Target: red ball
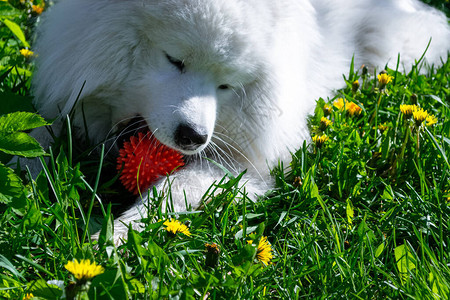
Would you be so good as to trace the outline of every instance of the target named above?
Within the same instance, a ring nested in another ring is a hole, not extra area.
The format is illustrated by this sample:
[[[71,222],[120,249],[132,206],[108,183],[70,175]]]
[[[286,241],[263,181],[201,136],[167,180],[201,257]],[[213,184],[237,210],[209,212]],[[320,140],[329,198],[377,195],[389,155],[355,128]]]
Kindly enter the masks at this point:
[[[181,153],[160,143],[152,134],[148,133],[145,135],[142,133],[138,133],[138,137],[132,136],[129,142],[125,142],[123,148],[119,150],[119,156],[117,159],[117,169],[122,171],[120,179],[125,188],[136,195],[143,192],[146,189],[156,180],[162,176],[166,176],[167,174],[171,174],[173,170],[184,165],[183,157]]]

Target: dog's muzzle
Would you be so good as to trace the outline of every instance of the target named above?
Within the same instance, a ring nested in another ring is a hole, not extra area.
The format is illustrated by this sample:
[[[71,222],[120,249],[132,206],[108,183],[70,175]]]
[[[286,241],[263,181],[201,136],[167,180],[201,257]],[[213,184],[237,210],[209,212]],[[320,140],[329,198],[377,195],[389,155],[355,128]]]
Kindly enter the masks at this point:
[[[207,143],[208,139],[208,135],[206,134],[206,130],[201,128],[194,128],[188,125],[184,124],[180,124],[176,129],[174,138],[175,142],[180,149],[187,151],[194,151],[202,146]]]

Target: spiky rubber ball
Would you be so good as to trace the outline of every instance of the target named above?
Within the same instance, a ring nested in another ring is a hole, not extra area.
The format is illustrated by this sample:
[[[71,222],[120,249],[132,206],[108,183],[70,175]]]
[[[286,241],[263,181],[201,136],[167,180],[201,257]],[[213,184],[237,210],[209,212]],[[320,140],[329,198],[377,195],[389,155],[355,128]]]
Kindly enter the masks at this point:
[[[119,150],[119,156],[117,159],[117,168],[121,172],[120,179],[125,188],[134,194],[140,194],[152,184],[156,180],[161,177],[172,173],[172,171],[184,165],[183,157],[181,153],[160,143],[151,133],[144,134],[139,132],[137,137],[132,135],[129,142],[125,142],[122,149]]]

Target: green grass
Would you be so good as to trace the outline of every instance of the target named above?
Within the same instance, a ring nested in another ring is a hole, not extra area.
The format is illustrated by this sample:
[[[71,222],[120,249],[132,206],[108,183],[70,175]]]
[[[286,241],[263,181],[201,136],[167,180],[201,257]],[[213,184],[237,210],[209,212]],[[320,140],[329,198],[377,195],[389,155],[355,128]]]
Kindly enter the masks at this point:
[[[450,295],[450,163],[448,154],[450,150],[450,61],[424,75],[419,74],[420,64],[408,74],[387,70],[394,80],[381,90],[375,75],[350,72],[343,81],[344,88],[332,99],[318,99],[315,114],[310,118],[311,135],[327,135],[329,139],[320,147],[306,142],[292,157],[292,162],[282,162],[273,172],[277,188],[254,203],[247,199],[240,178],[225,178],[210,189],[216,191],[203,210],[175,215],[161,211],[157,203],[168,200],[152,190],[153,204],[149,209],[143,232],[129,231],[128,242],[118,248],[113,245],[111,235],[114,206],[105,199],[103,204],[95,194],[112,195],[116,192],[106,175],[110,162],[89,158],[72,146],[70,134],[63,136],[50,152],[50,161],[45,170],[34,180],[29,180],[15,165],[5,166],[16,148],[7,150],[4,141],[23,142],[21,132],[42,125],[42,121],[23,113],[13,132],[4,126],[7,114],[17,110],[30,111],[29,79],[33,67],[18,51],[25,46],[8,28],[0,25],[0,151],[0,219],[0,298],[22,299],[28,292],[41,299],[58,299],[63,290],[48,281],[60,280],[68,297],[76,295],[93,299],[156,299],[161,298],[202,299],[260,299],[334,298],[365,299],[448,299]],[[67,262],[76,259],[92,259],[106,270],[86,284],[76,280],[64,267]],[[17,9],[13,10],[0,1],[0,20],[6,17],[21,25],[29,41],[28,23],[37,15],[28,12],[29,2],[22,6],[15,0]],[[417,104],[438,119],[437,125],[418,125],[400,111],[400,104]],[[256,256],[258,242],[264,235],[270,242],[274,258],[266,267]],[[174,217],[187,225],[192,235],[171,234],[165,230],[164,221]],[[340,97],[361,107],[361,114],[354,117],[332,105]],[[320,125],[325,103],[331,105],[331,113],[326,117],[334,122],[326,128]],[[30,142],[20,150],[29,156],[38,156],[40,149]],[[88,228],[103,228],[99,241],[92,241]],[[216,243],[220,252],[206,251],[205,243]],[[355,79],[360,83],[358,88],[351,88]],[[435,1],[438,6],[445,2]]]

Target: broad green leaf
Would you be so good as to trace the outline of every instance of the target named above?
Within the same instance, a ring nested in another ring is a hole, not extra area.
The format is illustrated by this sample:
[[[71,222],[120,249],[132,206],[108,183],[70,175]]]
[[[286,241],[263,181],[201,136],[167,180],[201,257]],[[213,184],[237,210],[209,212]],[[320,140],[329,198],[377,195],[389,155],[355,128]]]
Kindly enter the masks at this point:
[[[441,278],[439,273],[430,272],[428,278],[428,280],[432,288],[434,294],[442,296],[441,299],[448,299],[450,295],[450,289],[448,285],[443,282],[445,281]]]
[[[307,195],[309,195],[311,199],[315,199],[320,200],[322,199],[319,193],[319,190],[317,184],[316,184],[314,179],[315,169],[316,165],[313,165],[308,171],[306,175],[305,176],[302,187],[303,192]]]
[[[8,154],[29,157],[34,157],[44,155],[45,153],[43,149],[35,139],[22,131],[30,130],[39,127],[43,126],[48,124],[43,118],[36,114],[28,112],[16,112],[0,116],[0,150]]]
[[[4,115],[0,116],[0,135],[4,133],[10,133],[18,131],[24,131],[34,129],[42,126],[49,125],[42,117],[37,114],[29,112],[14,112]]]
[[[28,229],[32,229],[37,227],[42,221],[42,216],[41,211],[34,206],[30,205],[29,209],[28,209],[23,221],[22,225],[23,227],[24,232]]]
[[[363,239],[368,238],[371,242],[375,240],[376,238],[375,234],[374,233],[368,226],[366,222],[366,215],[359,226],[358,225],[357,232],[358,234],[361,239]]]
[[[380,244],[377,248],[375,252],[375,257],[378,258],[384,250],[385,247],[384,242]]]
[[[354,212],[353,205],[350,199],[347,199],[347,205],[346,209],[347,219],[348,222],[351,226],[354,216]]]
[[[40,279],[35,281],[30,284],[29,291],[36,297],[41,297],[45,299],[60,299],[63,293],[63,292],[60,287],[56,285],[47,283],[44,279]]]
[[[8,205],[20,213],[24,212],[27,206],[27,199],[25,193],[25,188],[20,178],[15,174],[13,170],[0,163],[0,202]]]
[[[397,246],[394,250],[394,252],[398,270],[399,270],[401,280],[404,282],[407,280],[408,272],[411,271],[416,268],[415,264],[415,260],[408,247],[404,244]]]
[[[169,257],[160,246],[158,246],[153,240],[149,240],[151,241],[148,241],[148,245],[147,248],[154,262],[158,261],[161,267],[163,267],[169,264],[170,262]]]
[[[89,289],[89,299],[130,299],[128,292],[128,288],[124,282],[124,278],[126,274],[124,274],[119,266],[115,269],[107,270],[104,273],[97,276],[92,280],[92,283]],[[114,294],[114,297],[109,296]]]
[[[111,204],[109,204],[107,209],[107,213],[104,218],[101,231],[99,235],[98,242],[101,248],[105,244],[109,245],[113,245],[114,244],[113,221],[111,214]]]
[[[136,255],[142,259],[143,255],[148,257],[149,255],[148,251],[142,245],[142,239],[138,233],[130,228],[128,232],[128,239],[127,243],[130,249],[132,249],[135,251]]]
[[[17,133],[2,135],[4,134],[0,133],[0,150],[8,154],[14,155],[18,155],[26,157],[35,157],[45,155],[45,152],[38,142],[34,138],[23,132],[15,132]]]
[[[25,47],[30,47],[29,43],[27,42],[24,34],[22,30],[19,25],[12,21],[7,19],[2,19],[2,21],[11,31],[22,43]]]
[[[252,244],[247,244],[240,250],[239,254],[238,254],[232,258],[234,264],[237,265],[241,265],[246,262],[252,262],[254,257],[255,257],[257,249],[256,246],[250,245]]]

